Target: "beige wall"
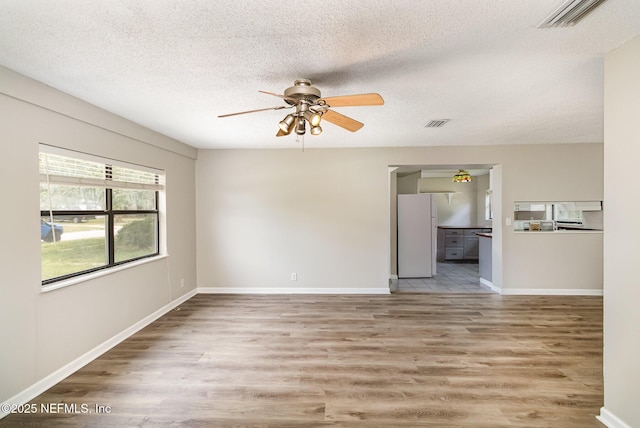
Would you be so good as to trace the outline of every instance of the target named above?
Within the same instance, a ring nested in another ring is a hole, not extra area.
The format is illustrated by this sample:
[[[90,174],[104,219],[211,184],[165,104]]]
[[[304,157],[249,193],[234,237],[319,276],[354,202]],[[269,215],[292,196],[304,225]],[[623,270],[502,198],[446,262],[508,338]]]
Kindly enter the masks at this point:
[[[466,226],[475,225],[477,220],[477,181],[475,180],[469,183],[452,183],[451,178],[423,178],[419,180],[420,192],[425,192],[443,190],[454,190],[456,193],[450,195],[450,203],[448,196],[444,194],[436,194],[435,198],[437,209],[437,221],[439,226]]]
[[[415,194],[419,192],[419,183],[421,172],[417,172],[415,173],[401,176],[397,178],[397,194]]]
[[[490,178],[489,174],[486,174],[475,177],[477,193],[476,198],[476,205],[477,217],[476,224],[481,226],[490,227],[493,221],[486,219],[486,212],[485,208],[486,198],[486,193],[490,188]]]
[[[198,263],[198,285],[202,287],[245,288],[387,288],[390,271],[390,206],[388,165],[499,164],[503,179],[500,188],[502,196],[498,206],[513,207],[514,200],[603,200],[602,144],[577,145],[531,146],[436,147],[414,148],[271,150],[200,150],[197,161]],[[505,290],[513,292],[529,292],[533,290],[587,290],[595,292],[602,289],[602,234],[528,237],[516,234],[504,222],[514,214],[506,210],[493,224],[497,234],[495,254],[502,254],[502,268],[495,276]],[[290,272],[298,273],[298,281],[290,281]]]
[[[366,151],[344,149],[294,150],[201,150],[197,164],[198,285],[202,287],[319,288],[388,288],[389,268],[389,181],[387,165],[377,157],[368,156]],[[297,281],[290,281],[290,275],[297,272]]]
[[[0,251],[2,297],[0,301],[0,325],[4,326],[0,332],[0,402],[7,400],[166,305],[179,296],[195,288],[195,150],[4,68],[0,67],[0,108],[3,154],[0,158],[3,230]],[[40,142],[163,169],[167,175],[167,214],[163,221],[167,228],[166,247],[169,257],[78,284],[45,293],[41,292],[40,263],[40,242],[37,231],[39,204],[38,146]],[[185,278],[185,288],[180,287],[181,278]]]
[[[491,226],[491,222],[484,219],[484,212],[485,192],[489,187],[489,174],[474,177],[472,182],[466,183],[453,183],[451,178],[419,178],[419,190],[421,193],[450,191],[455,192],[449,196],[443,193],[435,193],[435,199],[437,207],[438,225],[455,226]]]
[[[640,212],[640,200],[637,180],[629,179],[629,171],[637,170],[640,157],[640,130],[638,126],[638,114],[640,107],[640,36],[607,55],[605,62],[605,133],[604,156],[605,201],[604,222],[605,233],[604,296],[604,377],[605,397],[603,416],[615,416],[629,427],[640,427],[640,407],[638,401],[640,386],[640,314],[638,307],[640,296],[637,268],[640,251],[640,231],[633,223],[633,214]]]

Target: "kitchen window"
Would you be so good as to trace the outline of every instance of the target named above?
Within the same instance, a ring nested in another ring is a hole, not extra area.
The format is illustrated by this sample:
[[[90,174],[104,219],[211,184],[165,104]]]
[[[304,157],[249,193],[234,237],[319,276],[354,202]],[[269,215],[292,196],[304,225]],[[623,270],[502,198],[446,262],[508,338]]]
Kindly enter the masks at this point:
[[[159,255],[159,198],[164,189],[165,176],[163,171],[147,167],[94,156],[41,144],[39,156],[40,186],[41,264],[41,278],[43,286],[74,277],[154,256]]]
[[[574,201],[570,202],[514,202],[514,230],[541,230],[537,227],[540,227],[544,230],[602,230],[603,226],[603,205],[602,201]]]
[[[553,204],[553,219],[559,223],[567,223],[582,224],[584,220],[584,213],[593,212],[598,212],[602,211],[602,203],[598,201],[596,202],[561,202]]]

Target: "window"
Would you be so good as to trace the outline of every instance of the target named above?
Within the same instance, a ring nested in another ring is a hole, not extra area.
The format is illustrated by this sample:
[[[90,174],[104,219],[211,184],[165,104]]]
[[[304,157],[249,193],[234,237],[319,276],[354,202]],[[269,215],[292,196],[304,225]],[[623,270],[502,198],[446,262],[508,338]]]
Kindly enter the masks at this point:
[[[158,170],[65,150],[41,144],[39,158],[40,182],[41,249],[42,284],[46,285],[65,279],[159,254],[159,196],[164,187],[164,173]]]
[[[530,228],[532,224],[542,224],[539,222],[545,222],[552,225],[549,230],[602,230],[603,224],[603,205],[602,201],[575,201],[571,202],[514,202],[514,230],[535,230]]]
[[[559,222],[568,223],[582,224],[582,211],[573,207],[568,204],[553,204],[553,219]]]

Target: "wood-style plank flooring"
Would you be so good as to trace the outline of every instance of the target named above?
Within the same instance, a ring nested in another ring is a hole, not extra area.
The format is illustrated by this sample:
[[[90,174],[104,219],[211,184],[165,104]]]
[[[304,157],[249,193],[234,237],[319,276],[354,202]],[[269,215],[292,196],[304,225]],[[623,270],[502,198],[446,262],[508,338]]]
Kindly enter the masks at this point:
[[[603,404],[602,351],[602,297],[515,296],[444,294],[400,294],[385,296],[233,295],[197,295],[32,401],[39,406],[42,402],[76,404],[79,413],[9,415],[0,421],[0,427],[36,426],[57,427],[263,427],[267,428],[320,427],[604,427],[595,418]],[[95,405],[110,406],[110,413],[96,414]],[[92,413],[81,414],[83,403]]]

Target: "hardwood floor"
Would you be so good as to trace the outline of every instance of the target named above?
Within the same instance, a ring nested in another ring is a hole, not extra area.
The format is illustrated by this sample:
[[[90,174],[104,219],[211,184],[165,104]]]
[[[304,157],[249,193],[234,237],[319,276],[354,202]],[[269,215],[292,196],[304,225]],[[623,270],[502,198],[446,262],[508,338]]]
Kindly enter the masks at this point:
[[[386,296],[230,295],[197,295],[32,401],[37,407],[42,403],[75,403],[78,412],[12,414],[0,421],[0,426],[94,427],[308,427],[603,427],[595,418],[603,404],[602,352],[602,297],[513,296],[444,294],[401,294]],[[96,413],[95,405],[110,406],[110,413]],[[81,413],[85,404],[91,413]]]

